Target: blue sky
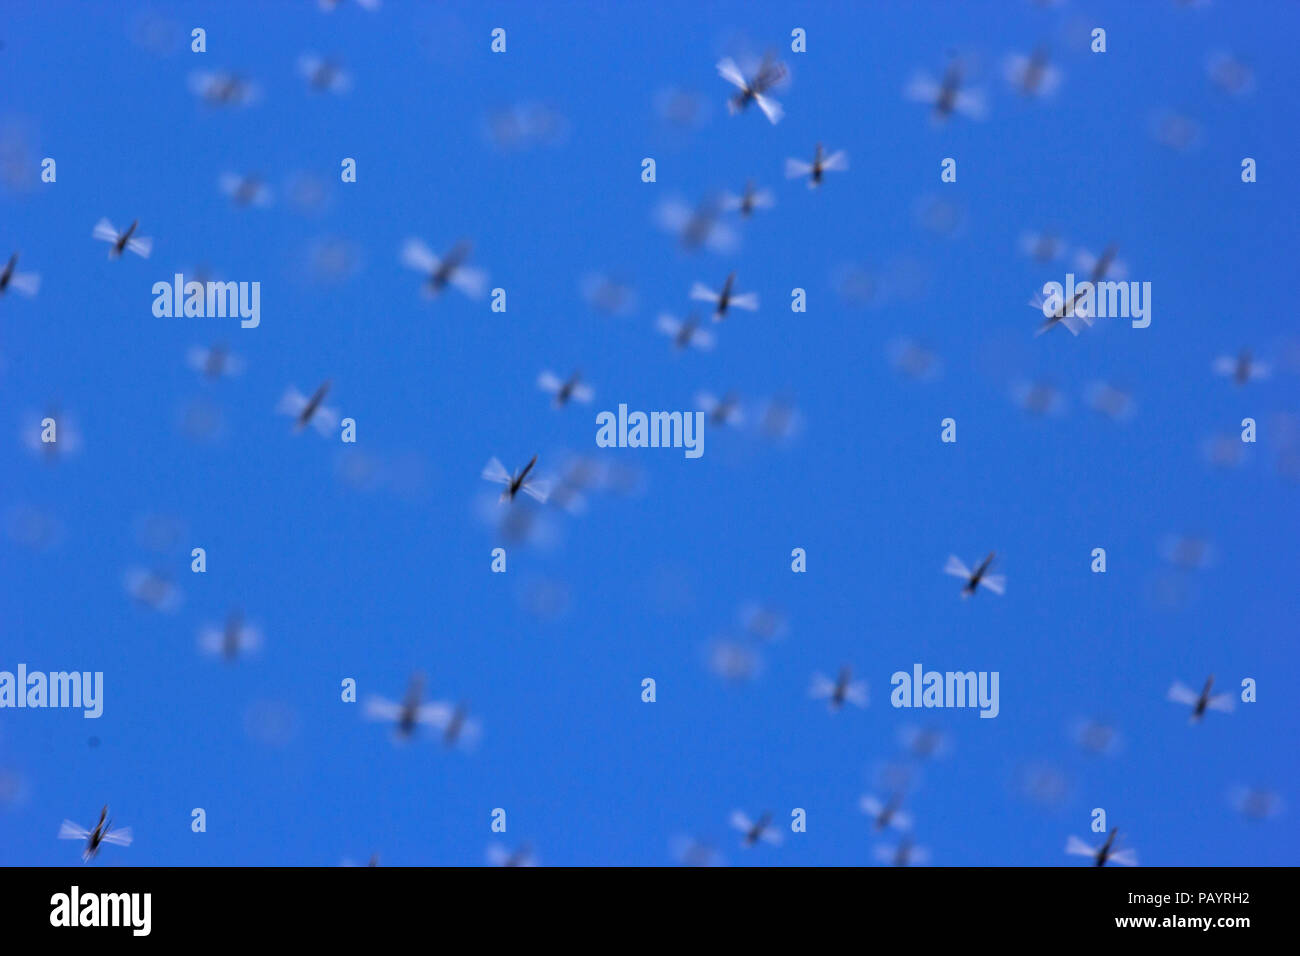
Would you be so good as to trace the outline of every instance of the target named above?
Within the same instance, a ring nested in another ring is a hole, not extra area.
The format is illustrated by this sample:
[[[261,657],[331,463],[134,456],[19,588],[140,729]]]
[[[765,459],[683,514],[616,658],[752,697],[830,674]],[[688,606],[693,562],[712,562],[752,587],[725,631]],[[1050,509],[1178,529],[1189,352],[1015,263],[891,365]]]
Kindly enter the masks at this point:
[[[104,671],[106,712],[0,710],[0,863],[75,863],[77,846],[54,838],[63,817],[89,825],[105,802],[136,843],[102,854],[101,865],[332,865],[377,854],[384,865],[482,864],[488,844],[533,845],[542,864],[670,864],[676,835],[710,840],[733,865],[870,864],[878,838],[858,808],[912,723],[943,728],[951,750],[915,771],[905,800],[936,865],[1076,865],[1061,850],[1101,806],[1145,865],[1296,864],[1296,496],[1296,337],[1284,294],[1296,258],[1293,112],[1295,11],[1284,5],[724,3],[386,3],[377,11],[310,4],[13,4],[0,37],[0,252],[43,280],[37,296],[0,298],[0,507],[5,511],[0,669]],[[543,509],[548,541],[508,542],[485,518],[483,463],[497,455],[513,470],[537,452],[543,474],[579,453],[635,475],[634,488],[593,492],[583,516]],[[1110,241],[1154,299],[1149,329],[1107,319],[1075,339],[1061,328],[1035,339],[1031,293]],[[708,427],[700,460],[671,449],[596,449],[594,414],[604,409],[688,410],[700,390],[740,395],[748,417],[736,431]],[[395,699],[418,668],[436,699],[468,701],[484,732],[474,752],[446,750],[427,731],[406,747],[340,697],[340,681]],[[735,252],[687,251],[655,222],[660,203],[738,189],[752,176],[777,202],[743,223]],[[226,280],[261,282],[261,325],[152,315],[152,284],[203,266]],[[890,674],[925,668],[1000,672],[1000,715],[889,707]],[[462,237],[508,302],[503,314],[454,291],[430,303],[397,252],[410,235],[441,253]],[[762,305],[718,325],[715,350],[677,354],[654,326],[659,311],[685,315],[693,281],[717,287],[731,270]],[[783,121],[727,113],[717,59],[773,49],[791,68]],[[956,52],[987,97],[988,118],[936,124],[902,92],[917,70],[938,77]],[[289,384],[307,392],[328,377],[331,404],[358,423],[356,446],[293,429],[274,409]],[[1226,691],[1254,677],[1259,700],[1195,725],[1164,695],[1176,678],[1198,687],[1211,672]],[[199,654],[196,633],[238,604],[266,636],[260,654],[229,664]],[[1064,76],[1053,98],[1022,98],[1002,79],[1003,58],[1041,44]],[[807,694],[812,675],[845,665],[869,685],[870,705],[833,714]],[[21,435],[53,407],[81,433],[82,448],[53,464],[31,454]],[[262,94],[245,108],[206,106],[186,85],[194,71],[243,73]],[[993,549],[1009,586],[965,601],[943,567],[950,552],[971,563]],[[140,607],[122,586],[131,567],[166,569],[185,595],[173,614]],[[809,157],[818,140],[851,162],[815,192],[782,176],[786,157]],[[110,261],[90,230],[102,216],[154,238],[152,257]],[[209,384],[185,364],[187,348],[222,341],[246,361],[244,374]],[[729,638],[763,659],[759,677],[734,686],[710,671],[707,648]],[[583,370],[595,402],[556,410],[535,383],[541,370]],[[777,814],[784,845],[742,850],[727,820],[733,809]],[[637,290],[627,315],[601,315],[580,292],[590,273],[617,275]],[[353,85],[338,95],[310,91],[294,64],[308,52],[339,57]],[[891,368],[888,349],[900,337],[921,342],[943,360],[937,379],[917,382]],[[487,136],[487,119],[513,108],[563,121],[513,146]],[[226,171],[262,173],[275,193],[269,208],[236,208],[217,186]],[[770,646],[745,636],[737,614],[751,600],[781,609],[789,632]],[[1233,468],[1207,462],[1203,441],[1238,434],[1244,416],[1259,422],[1259,439]],[[1076,718],[1108,719],[1124,738],[1117,754],[1087,755],[1069,735]],[[1087,407],[1085,387],[1101,379],[1130,390],[1136,414],[1118,423]],[[1239,387],[1211,371],[1216,357],[1251,347],[1273,374]],[[1220,51],[1251,65],[1256,89],[1236,96],[1212,83],[1205,64]],[[1058,416],[1031,416],[1012,396],[1019,381],[1050,381],[1068,405]],[[783,442],[761,436],[758,410],[773,397],[797,406],[803,428]],[[1227,798],[1235,784],[1276,792],[1284,808],[1270,820],[1244,820]],[[1168,535],[1197,535],[1213,545],[1208,568],[1180,569],[1161,556]],[[1040,265],[1019,252],[1021,235],[1050,227],[1065,237],[1070,258]],[[1166,111],[1196,121],[1198,140],[1182,151],[1157,142],[1150,127]],[[656,108],[670,88],[696,95],[703,114],[691,128],[674,128]],[[1030,799],[1019,783],[1032,768],[1061,785],[1054,801]],[[884,284],[868,303],[843,294],[853,267]],[[34,514],[57,530],[33,548],[13,529]],[[311,266],[324,248],[348,263],[341,271]],[[1107,28],[1107,53],[1087,51],[1092,26]],[[490,573],[490,551],[507,546],[508,572]],[[1239,181],[1244,156],[1259,161],[1259,182]],[[942,158],[958,160],[957,183],[939,182]],[[357,183],[338,181],[343,157],[357,159]],[[788,832],[794,807],[807,810],[807,833]],[[201,545],[209,570],[191,574],[188,553]],[[207,53],[188,50],[194,26],[207,30]],[[493,27],[508,31],[504,55],[488,50]],[[1094,547],[1107,549],[1107,573],[1089,572]],[[38,181],[45,156],[57,160],[57,183]],[[939,442],[943,418],[957,420],[958,442]],[[791,573],[793,547],[807,549],[807,573]],[[194,807],[207,810],[207,833],[190,832]],[[489,832],[496,807],[507,810],[507,834]],[[790,52],[793,28],[807,31],[807,53]],[[793,288],[807,290],[807,313],[790,311]],[[657,182],[641,182],[642,158],[656,159]],[[657,702],[640,701],[644,677],[657,681]],[[155,541],[149,515],[176,529]]]

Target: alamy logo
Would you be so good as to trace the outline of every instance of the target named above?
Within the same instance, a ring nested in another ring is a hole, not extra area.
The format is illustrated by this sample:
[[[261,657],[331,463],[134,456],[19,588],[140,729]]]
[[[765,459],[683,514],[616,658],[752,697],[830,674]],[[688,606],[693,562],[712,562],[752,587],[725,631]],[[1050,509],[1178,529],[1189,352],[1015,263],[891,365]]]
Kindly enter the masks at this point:
[[[648,414],[640,411],[628,413],[626,404],[619,404],[617,417],[612,411],[602,411],[596,415],[597,432],[596,445],[603,448],[612,447],[666,447],[685,448],[685,458],[700,458],[703,453],[704,412],[652,412]]]
[[[214,282],[185,281],[182,273],[176,273],[171,283],[160,281],[153,284],[152,291],[154,296],[153,313],[156,317],[241,317],[241,328],[256,328],[260,323],[260,282]]]
[[[0,708],[84,708],[84,718],[100,718],[103,710],[103,672],[28,672],[26,663],[19,663],[16,672],[0,671]]]
[[[891,694],[892,707],[980,707],[980,718],[995,718],[999,712],[999,672],[924,672],[921,663],[915,663],[911,673],[900,671],[893,674],[890,680],[894,688]]]
[[[78,886],[73,885],[68,893],[56,893],[51,898],[50,925],[56,927],[129,927],[135,936],[148,936],[151,931],[151,893],[81,893]]]
[[[1033,304],[1039,307],[1049,324],[1059,321],[1077,335],[1077,326],[1069,320],[1078,319],[1090,326],[1092,318],[1131,318],[1133,328],[1147,328],[1151,320],[1151,282],[1123,281],[1084,281],[1076,284],[1074,273],[1067,273],[1066,283],[1048,282],[1043,285],[1041,301],[1036,298]]]

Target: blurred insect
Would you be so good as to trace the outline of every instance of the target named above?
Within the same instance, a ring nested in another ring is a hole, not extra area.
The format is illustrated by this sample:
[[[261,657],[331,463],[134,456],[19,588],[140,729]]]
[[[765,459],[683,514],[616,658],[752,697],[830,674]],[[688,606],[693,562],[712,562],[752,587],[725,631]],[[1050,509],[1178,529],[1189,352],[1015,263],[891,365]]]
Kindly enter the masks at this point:
[[[1134,415],[1135,403],[1130,393],[1105,382],[1095,382],[1087,385],[1085,389],[1085,398],[1092,409],[1116,421],[1128,420]]]
[[[15,270],[18,259],[18,253],[13,253],[0,273],[0,296],[3,296],[10,288],[29,297],[34,296],[40,288],[40,275],[35,273],[20,273]]]
[[[609,276],[598,274],[590,274],[581,279],[580,290],[584,299],[596,310],[608,315],[624,316],[631,312],[636,306],[636,293],[632,286]]]
[[[758,639],[769,643],[780,639],[785,636],[788,626],[788,619],[779,609],[755,603],[748,603],[740,609],[740,622],[747,632]]]
[[[191,91],[209,104],[222,106],[229,105],[241,106],[251,104],[259,98],[260,90],[256,85],[233,73],[196,71],[190,74],[188,84]]]
[[[662,120],[671,126],[681,130],[692,130],[701,127],[708,118],[710,111],[709,106],[702,97],[691,91],[675,88],[668,88],[658,92],[655,97],[656,112]]]
[[[898,371],[916,381],[927,382],[935,380],[942,373],[942,362],[938,355],[915,341],[907,338],[893,340],[889,345],[887,351],[891,365]]]
[[[762,671],[762,660],[753,650],[742,644],[727,640],[713,642],[709,652],[709,666],[712,671],[725,680],[735,683],[747,682],[757,677]]]
[[[1105,247],[1099,256],[1092,255],[1088,250],[1080,249],[1076,254],[1076,267],[1082,271],[1088,273],[1088,281],[1095,284],[1108,279],[1117,280],[1122,279],[1128,275],[1127,265],[1117,257],[1118,246],[1112,243]]]
[[[342,5],[343,0],[318,0],[318,4],[321,9],[326,12],[331,12]],[[356,0],[358,6],[372,12],[379,9],[381,5],[381,0]]]
[[[887,801],[883,802],[875,796],[868,794],[861,797],[859,803],[861,811],[872,818],[874,829],[878,832],[890,826],[900,830],[907,830],[912,827],[911,815],[901,809],[903,798],[902,791],[897,791]]]
[[[1189,723],[1199,722],[1209,710],[1224,712],[1231,712],[1233,708],[1232,694],[1228,693],[1210,696],[1215,675],[1210,675],[1199,694],[1180,681],[1175,681],[1166,695],[1170,701],[1192,707]]]
[[[351,78],[338,61],[311,53],[301,55],[298,59],[299,72],[307,81],[312,90],[320,92],[344,93],[351,87]]]
[[[961,593],[964,599],[974,595],[981,585],[996,594],[1001,595],[1005,593],[1005,576],[1000,574],[989,574],[988,571],[995,558],[995,552],[991,552],[972,572],[956,555],[950,555],[944,570],[946,574],[966,580]]]
[[[333,383],[327,379],[317,389],[310,398],[305,397],[293,386],[288,387],[277,408],[278,413],[291,415],[295,420],[295,431],[300,432],[310,424],[323,436],[329,437],[338,422],[338,413],[334,408],[324,405],[323,401]]]
[[[1085,752],[1096,755],[1113,754],[1120,748],[1120,734],[1112,724],[1096,720],[1080,720],[1073,723],[1072,734],[1077,743]]]
[[[151,254],[153,239],[145,237],[134,237],[138,224],[138,220],[134,220],[124,233],[119,233],[107,218],[101,218],[92,231],[93,238],[110,243],[109,259],[115,259],[121,256],[124,250],[128,249],[143,258],[148,258]]]
[[[847,665],[840,669],[836,679],[832,680],[820,673],[814,674],[809,694],[815,699],[827,699],[830,712],[838,712],[847,701],[863,709],[868,705],[868,692],[865,682],[855,682],[851,680],[851,670]]]
[[[395,733],[398,740],[410,739],[420,724],[438,726],[446,706],[440,703],[422,703],[425,681],[424,673],[416,672],[411,677],[405,697],[400,704],[375,695],[367,699],[364,712],[369,719],[395,722]]]
[[[802,431],[803,417],[797,408],[788,399],[777,397],[764,403],[759,417],[760,431],[764,437],[775,442],[786,442],[792,440]]]
[[[1029,97],[1050,96],[1059,86],[1062,74],[1060,70],[1051,64],[1046,48],[1039,46],[1031,55],[1013,54],[1008,57],[1004,65],[1004,74],[1008,83],[1021,94]]]
[[[716,848],[704,841],[684,836],[678,836],[671,841],[670,848],[674,856],[681,865],[695,867],[709,867],[726,865]]]
[[[512,852],[499,844],[489,844],[486,855],[490,865],[501,867],[532,867],[537,866],[536,858],[529,844],[525,842]]]
[[[724,425],[737,426],[743,422],[744,416],[739,403],[739,398],[733,393],[728,393],[721,400],[707,392],[700,392],[694,397],[700,410],[704,411],[708,417],[710,424],[720,426]]]
[[[262,635],[258,629],[245,623],[242,613],[236,609],[230,613],[224,627],[206,626],[199,633],[199,646],[205,653],[222,656],[228,662],[234,662],[242,652],[256,651],[262,644]]]
[[[462,744],[466,749],[474,747],[481,735],[481,725],[479,721],[469,716],[468,705],[464,703],[452,704],[436,701],[432,706],[432,722],[442,733],[442,744],[449,749]]]
[[[676,349],[681,350],[692,345],[704,352],[714,348],[715,340],[713,334],[700,326],[700,322],[697,315],[691,313],[684,322],[666,313],[661,313],[656,320],[656,328],[661,332],[671,337]]]
[[[1213,557],[1213,546],[1203,538],[1192,536],[1168,535],[1161,540],[1160,547],[1162,555],[1169,563],[1188,569],[1205,569],[1210,565]]]
[[[497,458],[491,458],[481,474],[484,479],[507,486],[500,496],[500,502],[513,501],[520,490],[540,503],[545,503],[550,493],[550,483],[540,479],[527,480],[529,475],[536,464],[539,456],[535,454],[523,468],[513,475],[508,472]]]
[[[421,291],[428,298],[436,297],[450,285],[454,286],[471,298],[481,298],[486,288],[487,276],[484,271],[464,265],[472,250],[472,244],[463,240],[456,243],[448,253],[445,259],[440,259],[418,238],[408,238],[402,247],[401,260],[408,268],[423,273],[427,280]]]
[[[89,861],[97,855],[103,844],[108,844],[126,847],[131,844],[133,837],[131,828],[127,827],[114,829],[108,817],[108,805],[102,808],[98,821],[92,830],[87,830],[74,822],[66,819],[62,822],[58,835],[59,839],[85,840],[85,847],[82,854],[83,861]]]
[[[731,826],[742,833],[742,847],[751,848],[761,841],[774,845],[781,845],[781,836],[779,832],[772,828],[772,814],[766,812],[761,815],[757,821],[752,821],[742,810],[734,810],[730,817]]]
[[[981,120],[986,114],[986,106],[982,90],[962,90],[963,75],[959,63],[954,60],[946,70],[942,79],[937,83],[926,73],[917,74],[905,88],[905,95],[912,100],[933,106],[933,120],[938,123],[944,122],[955,113],[960,113],[972,119]]]
[[[774,195],[770,190],[757,188],[751,179],[746,184],[744,191],[741,195],[724,194],[722,201],[723,208],[729,211],[737,211],[742,217],[749,218],[756,210],[771,208],[775,203]]]
[[[1271,365],[1255,360],[1250,349],[1244,349],[1236,356],[1223,355],[1214,360],[1212,367],[1215,374],[1225,377],[1231,377],[1235,384],[1241,385],[1250,381],[1267,379],[1271,373]]]
[[[739,240],[738,233],[729,225],[720,220],[723,203],[709,196],[693,207],[680,199],[670,198],[664,201],[657,207],[655,215],[660,226],[666,231],[678,235],[684,250],[693,251],[704,246],[722,255],[735,250]]]
[[[1028,304],[1046,317],[1035,333],[1035,337],[1040,336],[1059,324],[1068,329],[1073,336],[1078,336],[1083,327],[1092,327],[1092,319],[1088,312],[1087,304],[1080,301],[1083,297],[1083,292],[1077,289],[1069,299],[1061,297],[1061,301],[1052,308],[1046,308],[1048,300],[1040,293],[1035,293]]]
[[[1014,383],[1011,390],[1013,400],[1023,409],[1033,415],[1043,415],[1056,416],[1065,412],[1068,404],[1063,394],[1048,382],[1021,382]]]
[[[182,602],[182,595],[180,590],[165,573],[158,571],[149,571],[139,568],[132,568],[127,571],[124,577],[125,586],[131,597],[141,604],[161,613],[169,613],[177,609]]]
[[[550,370],[544,370],[538,377],[537,383],[540,389],[554,395],[554,407],[559,408],[568,403],[571,399],[583,404],[587,404],[593,399],[594,391],[580,380],[580,373],[576,371],[566,380],[562,380]]]
[[[929,861],[930,853],[928,849],[916,845],[910,836],[905,835],[896,847],[892,847],[881,845],[874,848],[873,852],[877,860],[883,863],[899,867],[904,867],[915,864],[922,865]]]
[[[842,150],[826,156],[823,145],[820,141],[816,144],[814,157],[811,163],[788,157],[785,162],[785,175],[789,180],[808,176],[808,188],[816,188],[822,185],[824,173],[828,171],[848,171],[848,154]]]
[[[921,728],[908,725],[900,730],[899,737],[902,743],[915,758],[924,759],[946,755],[950,749],[950,743],[947,734],[937,728]]]
[[[272,194],[268,185],[256,174],[245,176],[230,172],[224,172],[219,178],[219,185],[222,192],[229,197],[236,205],[264,207],[270,205]]]
[[[1230,54],[1218,53],[1211,56],[1207,66],[1208,73],[1212,81],[1222,90],[1232,95],[1243,96],[1253,92],[1255,85],[1254,72],[1249,66]]]
[[[1149,127],[1152,137],[1160,144],[1174,150],[1185,151],[1198,144],[1201,136],[1201,126],[1196,120],[1186,115],[1167,110],[1163,110],[1153,115],[1149,123]]]
[[[714,302],[713,322],[722,322],[729,309],[733,307],[756,312],[760,304],[757,293],[735,294],[734,289],[736,273],[731,271],[728,275],[720,292],[714,292],[698,281],[693,284],[690,293],[690,299],[698,301]]]
[[[763,60],[752,79],[747,79],[735,61],[728,57],[719,61],[716,67],[720,76],[736,87],[739,91],[728,100],[728,111],[734,115],[745,110],[752,103],[756,104],[772,124],[777,124],[784,114],[779,103],[766,94],[769,90],[784,80],[787,74],[787,68],[769,53]]]
[[[217,380],[227,375],[235,376],[241,373],[245,366],[244,361],[238,356],[230,352],[225,344],[216,344],[209,348],[194,346],[187,351],[186,361],[191,368],[210,380]]]
[[[1230,791],[1229,798],[1231,805],[1248,820],[1261,821],[1274,817],[1281,812],[1283,804],[1282,798],[1275,791],[1243,786],[1236,786]]]
[[[1094,848],[1075,836],[1069,836],[1065,850],[1067,854],[1092,858],[1096,867],[1102,867],[1111,862],[1127,866],[1138,866],[1135,849],[1114,849],[1119,828],[1112,828],[1105,841],[1100,847]]]
[[[1063,255],[1065,250],[1065,242],[1058,236],[1051,232],[1026,232],[1020,237],[1019,246],[1022,253],[1032,258],[1039,263],[1045,263],[1055,261]]]

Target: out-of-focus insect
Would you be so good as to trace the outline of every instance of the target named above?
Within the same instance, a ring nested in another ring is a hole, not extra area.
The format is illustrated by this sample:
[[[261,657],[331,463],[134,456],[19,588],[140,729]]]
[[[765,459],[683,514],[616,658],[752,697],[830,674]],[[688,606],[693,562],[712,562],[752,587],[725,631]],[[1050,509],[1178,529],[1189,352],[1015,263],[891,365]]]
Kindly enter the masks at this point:
[[[913,756],[922,759],[943,756],[949,752],[950,746],[948,736],[938,728],[921,728],[908,725],[900,730],[899,737],[901,742]]]
[[[468,705],[462,702],[454,705],[446,702],[435,702],[432,706],[432,722],[442,733],[442,743],[448,749],[460,745],[470,750],[481,737],[481,725],[478,720],[470,717]]]
[[[903,795],[900,791],[893,794],[886,802],[870,794],[863,795],[858,803],[863,813],[871,817],[875,831],[880,831],[890,826],[900,830],[909,830],[912,824],[911,815],[901,809]]]
[[[1051,63],[1045,47],[1039,46],[1031,55],[1013,54],[1006,59],[1004,66],[1004,74],[1008,83],[1021,94],[1028,97],[1049,96],[1059,87],[1062,72]]]
[[[417,672],[412,675],[403,701],[399,703],[377,696],[369,697],[364,705],[367,718],[395,723],[395,732],[398,740],[406,740],[412,736],[419,725],[437,726],[446,705],[436,702],[422,704],[425,682],[423,673]]]
[[[332,386],[331,380],[325,380],[308,399],[293,386],[288,387],[277,408],[279,413],[291,416],[295,419],[295,432],[301,432],[310,424],[321,434],[328,437],[338,423],[338,413],[334,408],[324,405],[323,401]]]
[[[18,253],[13,253],[0,273],[0,296],[3,296],[10,288],[29,297],[35,295],[39,289],[40,283],[40,276],[35,273],[20,273],[15,270],[18,259]]]
[[[1135,849],[1115,849],[1114,845],[1118,834],[1118,828],[1112,828],[1103,844],[1095,848],[1073,835],[1068,836],[1065,852],[1068,854],[1092,858],[1096,867],[1102,867],[1111,862],[1127,866],[1137,866],[1138,862]]]
[[[1201,137],[1201,126],[1199,122],[1187,115],[1168,110],[1163,110],[1154,114],[1149,121],[1149,127],[1152,137],[1160,144],[1176,151],[1186,151],[1197,145]]]
[[[1067,328],[1073,336],[1078,336],[1084,326],[1092,327],[1092,320],[1086,303],[1080,301],[1084,294],[1077,289],[1069,299],[1064,298],[1051,309],[1046,308],[1048,302],[1040,293],[1036,293],[1029,302],[1030,306],[1044,316],[1044,320],[1035,332],[1035,336],[1040,336],[1059,324]]]
[[[141,604],[162,613],[169,613],[179,608],[183,598],[180,590],[165,573],[158,571],[150,571],[140,568],[133,568],[128,570],[124,576],[125,587],[132,598]]]
[[[730,817],[730,825],[742,833],[742,847],[751,848],[761,841],[774,845],[781,845],[781,834],[772,827],[773,819],[771,813],[765,812],[755,821],[751,820],[742,810],[734,810]]]
[[[815,699],[827,699],[830,712],[838,712],[847,701],[862,709],[868,705],[868,692],[866,682],[852,681],[851,669],[844,665],[839,672],[837,678],[833,680],[820,673],[814,673],[809,693]]]
[[[233,105],[238,106],[249,105],[258,99],[260,91],[256,85],[234,73],[197,71],[190,74],[188,84],[191,91],[210,105],[219,106]]]
[[[942,373],[942,361],[937,354],[911,339],[901,338],[891,342],[887,349],[889,359],[892,366],[898,371],[916,381],[927,382],[935,380]]]
[[[779,103],[766,94],[769,90],[784,80],[787,74],[786,66],[769,54],[764,59],[751,79],[747,79],[733,59],[725,57],[717,63],[717,70],[720,76],[736,87],[739,91],[728,100],[728,110],[732,115],[744,111],[752,103],[756,104],[773,125],[783,117],[783,111]]]
[[[914,843],[911,837],[905,835],[896,847],[881,845],[874,848],[873,853],[878,861],[893,866],[904,867],[915,864],[923,865],[931,859],[929,850]]]
[[[505,485],[500,497],[500,502],[513,501],[518,493],[522,491],[540,503],[545,503],[550,493],[550,483],[542,479],[529,480],[529,476],[538,459],[536,453],[525,466],[513,475],[509,473],[497,458],[491,458],[482,472],[482,477],[489,481]]]
[[[776,608],[752,602],[744,605],[740,611],[740,620],[742,625],[749,634],[765,642],[774,642],[784,637],[788,627],[788,621],[786,615]]]
[[[1126,421],[1134,415],[1135,403],[1130,393],[1113,385],[1103,382],[1092,382],[1085,387],[1085,398],[1090,407],[1116,421]]]
[[[311,53],[301,55],[298,59],[299,72],[307,81],[312,90],[322,92],[342,93],[351,88],[351,78],[340,63],[336,60]]]
[[[987,573],[995,557],[996,552],[991,552],[972,572],[956,555],[950,555],[944,570],[945,574],[964,579],[965,583],[961,592],[964,599],[974,595],[981,585],[996,594],[1001,595],[1005,593],[1006,580],[1004,575]]]
[[[1241,96],[1247,95],[1254,90],[1255,82],[1253,69],[1232,55],[1225,53],[1217,53],[1210,57],[1207,68],[1211,80],[1221,89],[1229,94]]]
[[[708,392],[701,392],[694,396],[699,409],[705,412],[711,425],[723,426],[721,425],[739,426],[744,420],[744,415],[741,409],[738,396],[733,392],[728,393],[720,400]]]
[[[713,643],[709,650],[709,666],[712,671],[725,680],[735,683],[747,682],[757,677],[762,671],[762,659],[750,648],[732,640],[720,640]]]
[[[101,218],[92,231],[93,238],[110,243],[109,259],[119,258],[127,249],[144,258],[148,258],[151,254],[153,239],[146,237],[135,237],[135,232],[138,226],[138,220],[134,220],[124,232],[119,233],[107,218]]]
[[[1077,743],[1085,752],[1098,755],[1113,754],[1120,748],[1120,732],[1111,724],[1097,720],[1079,720],[1072,725],[1072,734]]]
[[[539,374],[537,382],[540,389],[554,395],[554,407],[560,408],[571,400],[584,404],[589,403],[594,396],[593,390],[581,380],[580,374],[577,370],[566,380],[562,380],[553,371],[545,370]]]
[[[927,74],[917,74],[905,87],[905,95],[911,100],[933,106],[933,118],[935,122],[944,122],[955,113],[960,113],[972,119],[981,120],[986,114],[986,105],[982,91],[975,89],[962,90],[963,75],[960,65],[955,60],[947,68],[941,81],[937,82]]]
[[[705,841],[685,836],[676,836],[670,843],[670,848],[675,859],[683,866],[700,867],[725,866],[725,862],[715,847]]]
[[[1041,263],[1045,263],[1055,261],[1065,253],[1065,242],[1057,235],[1051,232],[1045,232],[1039,233],[1030,231],[1021,235],[1019,242],[1019,247],[1022,253]]]
[[[1013,384],[1011,391],[1012,398],[1021,408],[1033,415],[1044,415],[1055,416],[1065,413],[1068,403],[1063,393],[1048,382],[1042,381],[1034,382],[1020,381]]]
[[[1246,818],[1253,821],[1262,821],[1275,816],[1281,812],[1283,805],[1282,798],[1276,792],[1264,789],[1236,785],[1230,792],[1229,799],[1233,807]]]
[[[785,176],[790,179],[808,177],[807,185],[811,189],[822,185],[824,173],[828,171],[848,171],[848,154],[841,150],[826,156],[823,143],[816,143],[814,158],[811,163],[794,158],[787,158],[785,162]]]
[[[342,5],[343,0],[318,0],[319,7],[324,11],[331,12]],[[356,0],[357,4],[364,9],[372,12],[378,10],[381,5],[381,0]]]
[[[736,273],[732,271],[727,277],[720,292],[715,292],[698,281],[691,286],[690,295],[691,300],[714,303],[713,322],[722,322],[729,309],[734,307],[756,312],[760,304],[757,293],[735,294],[734,289]]]
[[[419,238],[408,238],[402,246],[401,260],[408,268],[423,273],[427,279],[421,291],[428,298],[435,298],[450,285],[454,286],[473,299],[481,298],[486,288],[487,276],[484,271],[464,265],[472,250],[472,244],[464,240],[457,242],[443,259],[439,259]]]
[[[59,839],[85,840],[85,847],[82,854],[83,861],[89,861],[97,855],[103,844],[108,844],[126,847],[131,844],[133,837],[131,827],[113,828],[108,817],[108,805],[102,808],[98,821],[92,830],[87,830],[75,822],[65,819],[61,825],[58,835]]]
[[[230,198],[236,205],[264,207],[270,205],[272,194],[269,187],[260,176],[253,174],[245,176],[230,172],[220,174],[219,183],[221,191]]]
[[[253,652],[261,646],[262,636],[257,628],[245,623],[242,612],[237,609],[230,613],[223,627],[205,626],[199,633],[199,646],[205,653],[222,656],[228,662],[234,662],[242,652]]]
[[[656,319],[656,328],[661,332],[671,337],[676,349],[681,350],[692,345],[703,351],[710,351],[716,343],[713,334],[701,326],[697,315],[691,314],[683,321],[662,312]]]
[[[489,865],[501,867],[537,867],[536,857],[528,843],[524,843],[512,852],[500,844],[490,844],[486,854]]]
[[[1095,256],[1087,250],[1081,249],[1076,252],[1076,267],[1088,274],[1088,281],[1094,284],[1110,279],[1117,280],[1125,278],[1128,273],[1127,265],[1117,257],[1119,247],[1114,242],[1105,247],[1099,256]]]
[[[1191,707],[1192,711],[1188,721],[1194,723],[1199,722],[1209,710],[1228,712],[1233,711],[1233,702],[1231,693],[1210,695],[1215,675],[1210,675],[1199,694],[1180,681],[1175,681],[1169,690],[1167,696],[1170,701]]]
[[[1214,360],[1212,367],[1215,374],[1224,377],[1231,377],[1235,384],[1241,385],[1254,380],[1262,380],[1268,378],[1271,373],[1271,365],[1255,360],[1250,349],[1243,349],[1237,356],[1223,355]]]
[[[595,273],[584,276],[580,283],[580,291],[586,301],[596,310],[608,315],[622,316],[630,313],[636,306],[637,296],[634,288],[629,284],[611,276]]]
[[[209,348],[194,346],[187,351],[186,361],[189,366],[209,380],[217,380],[227,375],[234,376],[238,375],[244,370],[245,364],[242,358],[230,352],[226,345],[218,343]]]
[[[670,198],[662,202],[656,209],[655,216],[660,226],[668,232],[678,235],[684,250],[693,251],[703,246],[723,255],[732,252],[738,244],[739,234],[719,217],[724,204],[719,200],[709,196],[693,207],[679,198]]]
[[[771,208],[775,203],[774,195],[770,190],[757,188],[752,180],[746,183],[744,191],[741,195],[724,194],[722,201],[723,208],[729,211],[737,211],[742,217],[749,218],[756,210]]]

